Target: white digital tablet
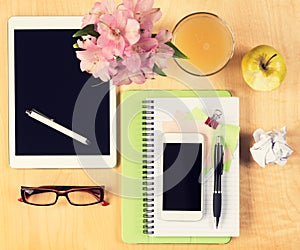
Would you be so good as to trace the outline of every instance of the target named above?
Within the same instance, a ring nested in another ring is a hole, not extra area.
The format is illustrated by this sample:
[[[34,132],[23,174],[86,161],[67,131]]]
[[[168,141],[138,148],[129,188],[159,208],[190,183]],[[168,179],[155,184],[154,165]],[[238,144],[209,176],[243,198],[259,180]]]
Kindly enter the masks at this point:
[[[9,74],[9,156],[10,166],[14,168],[113,168],[116,164],[116,88],[109,83],[99,84],[101,80],[93,78],[90,74],[80,71],[80,62],[77,58],[73,45],[77,40],[71,36],[81,27],[82,17],[10,17],[8,24]]]

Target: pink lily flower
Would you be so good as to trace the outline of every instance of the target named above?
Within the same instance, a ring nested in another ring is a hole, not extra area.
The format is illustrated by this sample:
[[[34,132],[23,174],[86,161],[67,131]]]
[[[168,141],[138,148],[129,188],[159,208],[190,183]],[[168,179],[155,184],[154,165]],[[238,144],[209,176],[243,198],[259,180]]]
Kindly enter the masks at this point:
[[[149,37],[149,38],[142,37],[137,43],[131,46],[129,46],[125,49],[124,54],[128,57],[129,57],[136,53],[141,53],[139,54],[146,53],[153,53],[155,52],[157,47],[158,47],[158,41],[154,38]]]
[[[95,37],[89,35],[87,36],[82,36],[82,40],[80,39],[77,40],[78,47],[82,49],[87,49],[89,46],[90,42],[93,42],[91,43],[96,44],[97,40]]]
[[[150,79],[154,78],[154,74],[153,69],[154,63],[150,56],[149,58],[149,53],[140,54],[136,53],[131,56],[126,58],[120,62],[118,68],[117,67],[118,73],[114,76],[113,76],[111,81],[115,85],[127,85],[133,82],[137,84],[141,84],[145,82],[147,80],[145,79]]]
[[[101,34],[97,42],[98,46],[107,50],[113,55],[122,57],[124,50],[126,46],[131,45],[137,42],[140,38],[140,32],[139,34],[140,27],[139,23],[134,19],[128,17],[128,13],[120,10],[116,10],[113,15],[103,15],[100,20],[97,27],[97,31]]]
[[[91,41],[90,40],[86,40],[86,50],[82,51],[76,51],[77,58],[81,60],[80,67],[82,71],[85,71],[92,74],[95,78],[99,78],[104,81],[108,81],[110,79],[109,68],[110,60],[113,60],[113,58],[100,48]]]
[[[133,13],[134,18],[139,21],[141,29],[144,30],[150,30],[153,28],[153,24],[159,20],[161,18],[162,14],[159,8],[152,8],[154,3],[154,0],[123,0],[123,5],[128,11],[132,11]]]
[[[112,14],[115,10],[116,9],[114,0],[104,0],[101,2],[96,2],[90,12],[84,16],[82,23],[82,27],[85,27],[86,25],[93,24],[97,24],[99,21],[100,17],[104,14]]]
[[[117,6],[115,4],[115,0],[102,0],[102,2],[96,2],[90,12],[83,17],[82,26],[84,27],[90,24],[91,27],[86,28],[77,42],[78,47],[82,50],[76,52],[77,57],[81,60],[80,65],[81,70],[89,73],[103,81],[110,81],[116,85],[129,84],[133,82],[140,84],[144,83],[148,79],[153,79],[156,73],[161,74],[157,68],[163,69],[167,67],[169,58],[173,56],[175,52],[169,43],[172,36],[171,32],[162,29],[156,36],[152,34],[152,30],[154,23],[160,19],[162,14],[159,8],[153,8],[154,0],[122,0],[122,3]],[[92,24],[94,29],[97,33],[91,30]],[[80,36],[78,32],[74,37]]]

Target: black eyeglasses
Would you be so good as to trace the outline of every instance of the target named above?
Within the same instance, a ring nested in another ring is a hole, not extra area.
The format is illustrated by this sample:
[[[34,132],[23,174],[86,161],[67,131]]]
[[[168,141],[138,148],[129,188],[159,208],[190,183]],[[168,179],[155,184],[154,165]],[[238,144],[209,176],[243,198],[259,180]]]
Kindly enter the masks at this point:
[[[80,206],[84,206],[96,204],[101,203],[103,207],[110,204],[104,201],[104,186],[51,186],[29,187],[21,186],[21,196],[22,198],[18,200],[27,204],[39,206],[49,206],[54,205],[57,201],[59,196],[65,196],[68,201],[71,205]]]

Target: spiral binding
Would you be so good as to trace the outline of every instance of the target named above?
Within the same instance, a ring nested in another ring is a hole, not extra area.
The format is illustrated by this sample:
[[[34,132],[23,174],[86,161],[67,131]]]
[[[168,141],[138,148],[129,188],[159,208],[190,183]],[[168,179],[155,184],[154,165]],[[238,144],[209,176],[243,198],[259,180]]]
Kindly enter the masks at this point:
[[[154,100],[144,100],[142,103],[142,139],[142,145],[143,159],[142,163],[143,195],[143,234],[154,234],[154,218],[154,157]]]

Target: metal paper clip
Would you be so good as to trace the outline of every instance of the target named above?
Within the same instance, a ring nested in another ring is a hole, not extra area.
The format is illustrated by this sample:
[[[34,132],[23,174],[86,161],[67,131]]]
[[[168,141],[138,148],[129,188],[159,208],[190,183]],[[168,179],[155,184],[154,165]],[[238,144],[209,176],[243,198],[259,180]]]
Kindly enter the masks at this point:
[[[205,124],[214,129],[216,129],[218,127],[219,123],[217,120],[220,119],[221,115],[222,117],[222,111],[221,111],[218,109],[217,109],[213,112],[215,113],[211,116],[213,117],[208,117],[206,121],[205,120]]]

